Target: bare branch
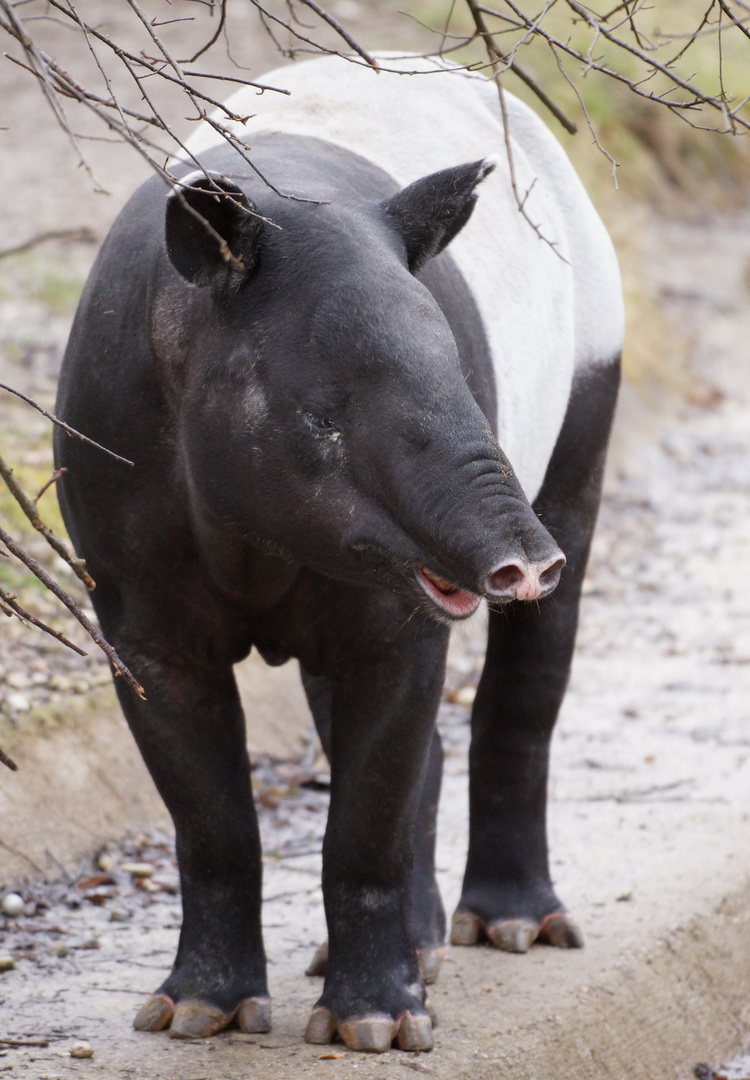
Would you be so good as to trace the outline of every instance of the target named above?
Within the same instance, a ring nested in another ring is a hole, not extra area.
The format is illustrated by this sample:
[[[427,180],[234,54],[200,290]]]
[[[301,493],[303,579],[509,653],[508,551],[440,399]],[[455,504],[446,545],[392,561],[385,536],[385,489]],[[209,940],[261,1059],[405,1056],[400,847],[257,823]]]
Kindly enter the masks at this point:
[[[379,66],[378,62],[356,42],[356,41],[337,20],[317,4],[315,0],[298,0],[313,11],[337,32],[348,45],[372,67],[377,70]]]
[[[511,186],[518,210],[539,238],[551,248],[558,257],[567,263],[567,261],[558,249],[557,241],[552,241],[543,234],[539,225],[532,221],[526,209],[526,202],[536,180],[522,198],[517,183],[506,103],[500,75],[500,67],[503,61],[496,48],[493,37],[488,30],[481,12],[475,0],[466,0],[478,31],[484,41],[488,56],[492,65],[494,78],[498,91]]]
[[[18,603],[15,595],[6,592],[0,587],[0,610],[10,617],[15,616],[23,623],[40,629],[62,643],[73,651],[82,656],[89,655],[81,649],[62,634],[52,628],[21,607]]]
[[[12,495],[32,525],[45,539],[53,549],[71,568],[89,591],[94,589],[95,583],[86,570],[85,561],[78,558],[70,552],[65,544],[44,524],[39,516],[36,501],[28,498],[10,467],[0,455],[0,475],[5,481]],[[37,499],[41,496],[48,485],[42,489]],[[48,483],[52,484],[60,472]]]
[[[205,44],[189,58],[184,63],[193,63],[212,48],[221,35],[226,24],[226,8],[227,0],[220,0],[220,16],[218,26],[215,32]],[[213,4],[210,12],[213,14]]]
[[[12,771],[18,771],[18,766],[0,747],[0,762]]]
[[[5,384],[0,382],[0,388],[18,397],[37,410],[48,419],[61,428],[70,436],[74,436],[104,452],[122,463],[133,466],[133,462],[117,454],[79,432],[45,409],[35,401],[21,392]]]
[[[115,650],[106,640],[101,633],[91,622],[80,607],[50,575],[42,568],[40,564],[0,527],[0,539],[7,549],[27,567],[70,611],[109,659],[117,675],[122,676],[140,698],[145,699],[145,693],[143,688],[120,658]]]
[[[0,250],[0,259],[10,256],[23,253],[45,242],[56,240],[68,240],[86,243],[95,243],[98,239],[97,235],[86,226],[80,228],[44,231],[26,241],[12,247]]]

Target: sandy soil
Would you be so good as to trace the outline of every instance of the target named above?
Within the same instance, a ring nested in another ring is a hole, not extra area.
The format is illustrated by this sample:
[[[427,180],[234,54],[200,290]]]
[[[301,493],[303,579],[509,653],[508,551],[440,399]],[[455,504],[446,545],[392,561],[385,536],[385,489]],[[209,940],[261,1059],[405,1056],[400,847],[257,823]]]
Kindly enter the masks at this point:
[[[169,967],[180,921],[170,837],[152,831],[112,846],[112,882],[92,882],[94,863],[62,867],[57,885],[21,881],[26,913],[3,925],[1,949],[16,965],[0,977],[1,1037],[49,1045],[12,1046],[0,1040],[0,1078],[89,1076],[171,1078],[334,1075],[403,1076],[403,1067],[439,1077],[669,1077],[686,1080],[697,1061],[716,1062],[739,1047],[750,1028],[750,957],[748,859],[750,832],[750,604],[750,482],[747,474],[750,391],[745,370],[750,332],[750,221],[648,222],[642,247],[649,291],[665,312],[694,371],[716,390],[707,407],[647,405],[632,387],[624,395],[603,510],[587,584],[577,659],[554,750],[551,801],[552,863],[558,888],[584,928],[588,948],[574,955],[536,947],[527,957],[452,948],[432,998],[441,1018],[433,1053],[416,1057],[395,1052],[376,1059],[304,1046],[300,1035],[320,984],[302,974],[313,948],[325,934],[318,881],[327,792],[300,785],[305,771],[263,764],[255,774],[265,847],[266,930],[276,1022],[268,1038],[227,1034],[195,1046],[131,1032],[130,1023],[140,996],[152,990]],[[100,232],[138,178],[136,168],[115,171],[114,199],[94,198],[73,183],[67,148],[43,118],[37,90],[0,64],[0,102],[19,108],[0,154],[5,203],[0,218],[4,247],[50,226],[92,224]],[[440,882],[449,910],[457,899],[465,849],[468,710],[450,698],[469,697],[481,664],[481,624],[455,641],[441,723],[448,751],[440,827]],[[66,309],[12,295],[0,326],[1,370],[42,396],[50,394],[65,333]],[[0,690],[7,718],[9,694],[72,696],[77,678],[93,686],[100,661],[73,661],[62,651],[43,653],[0,628]],[[91,248],[52,245],[39,253],[64,271],[79,272],[90,258]],[[153,891],[136,885],[121,864],[136,860],[153,864]],[[32,121],[45,130],[44,151],[30,151],[27,134]],[[71,1059],[69,1048],[79,1038],[92,1044],[92,1059]],[[3,430],[16,423],[17,409],[3,401]],[[0,776],[7,807],[18,777]],[[29,684],[13,688],[6,676],[26,672]],[[738,1065],[731,1077],[750,1077],[748,1065]],[[25,190],[12,181],[19,171],[29,179]],[[55,675],[72,680],[56,690]]]

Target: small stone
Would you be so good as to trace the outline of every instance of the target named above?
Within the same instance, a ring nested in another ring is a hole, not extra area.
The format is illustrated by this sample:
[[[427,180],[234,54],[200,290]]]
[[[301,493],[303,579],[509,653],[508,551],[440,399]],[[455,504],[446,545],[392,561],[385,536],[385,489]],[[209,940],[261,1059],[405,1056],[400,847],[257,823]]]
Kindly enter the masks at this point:
[[[116,860],[112,855],[105,853],[101,853],[97,859],[97,865],[99,870],[105,873],[111,872],[116,867]]]
[[[25,906],[22,897],[16,893],[6,893],[0,904],[0,909],[6,917],[15,918],[22,914]]]
[[[473,704],[476,697],[476,687],[469,685],[464,685],[455,694],[453,700],[456,704],[466,707],[471,707]]]
[[[136,878],[149,878],[153,876],[154,872],[154,867],[152,864],[143,862],[130,862],[121,864],[120,869],[125,872]]]
[[[82,1059],[94,1057],[94,1050],[88,1042],[84,1041],[76,1041],[70,1048],[69,1053],[71,1057]]]
[[[65,693],[71,691],[73,686],[73,681],[70,677],[63,675],[53,675],[49,681],[49,685],[52,690],[54,690]]]
[[[131,917],[132,913],[128,910],[117,908],[112,908],[110,911],[110,921],[115,922],[127,922]]]
[[[74,693],[81,695],[88,693],[90,689],[90,683],[85,679],[79,678],[73,681],[73,689]]]
[[[59,958],[65,958],[69,953],[69,948],[63,941],[58,941],[51,946],[50,953]]]
[[[136,884],[138,888],[147,893],[150,894],[156,893],[160,891],[160,886],[149,878],[144,876],[140,876],[136,878]]]
[[[15,961],[10,955],[0,955],[0,973],[6,972],[15,969]]]
[[[18,692],[14,692],[6,696],[6,705],[11,713],[19,713],[28,712],[31,707],[29,700],[26,696]]]
[[[154,883],[163,891],[171,895],[178,895],[180,891],[180,882],[177,876],[160,875],[154,879]]]
[[[6,677],[6,681],[7,685],[16,690],[22,690],[27,689],[31,686],[31,681],[28,675],[23,671],[11,671]]]

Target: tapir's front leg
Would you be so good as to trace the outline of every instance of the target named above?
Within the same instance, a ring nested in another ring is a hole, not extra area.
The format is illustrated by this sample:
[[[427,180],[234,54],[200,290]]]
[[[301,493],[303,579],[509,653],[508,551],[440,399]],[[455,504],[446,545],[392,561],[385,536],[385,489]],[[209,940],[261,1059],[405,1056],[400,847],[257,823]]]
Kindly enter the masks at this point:
[[[231,666],[201,659],[198,648],[184,639],[171,643],[138,640],[114,626],[107,635],[131,668],[138,672],[147,690],[147,700],[141,701],[117,679],[119,698],[145,761],[174,821],[182,892],[183,922],[173,971],[135,1016],[136,1029],[156,1031],[170,1026],[172,1038],[208,1037],[235,1021],[243,1031],[268,1031],[271,1023],[261,925],[261,867],[259,834],[253,801],[243,716]]]
[[[581,947],[581,933],[556,895],[550,878],[546,834],[546,803],[550,739],[568,679],[577,625],[579,598],[599,502],[606,447],[619,379],[619,365],[603,365],[578,381],[535,508],[566,555],[567,563],[555,592],[537,604],[515,602],[505,611],[491,613],[487,656],[473,709],[470,760],[470,831],[469,852],[461,900],[453,919],[451,942],[466,946],[488,938],[497,948],[524,953],[535,939],[563,947]]]
[[[328,1043],[338,1034],[352,1050],[388,1051],[394,1039],[401,1049],[418,1050],[432,1047],[432,1024],[426,1010],[412,928],[413,825],[443,683],[447,630],[418,618],[371,661],[356,663],[335,679],[332,700],[332,796],[324,848],[323,887],[329,934],[329,959],[324,990],[312,1014],[305,1036],[309,1042]]]
[[[413,823],[413,838],[412,927],[416,952],[422,979],[426,985],[436,982],[445,952],[446,922],[444,909],[435,877],[436,826],[442,778],[443,750],[439,732],[434,728],[419,802]],[[333,682],[322,676],[312,677],[302,669],[302,679],[324,752],[331,761],[331,708],[333,693]],[[328,965],[328,942],[326,939],[318,948],[305,974],[324,976]]]

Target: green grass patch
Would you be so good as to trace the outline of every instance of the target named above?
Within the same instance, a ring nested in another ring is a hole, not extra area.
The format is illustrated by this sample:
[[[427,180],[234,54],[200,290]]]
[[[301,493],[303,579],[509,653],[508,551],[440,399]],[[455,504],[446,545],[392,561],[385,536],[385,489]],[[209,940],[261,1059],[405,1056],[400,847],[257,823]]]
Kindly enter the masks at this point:
[[[19,300],[39,303],[56,315],[73,314],[85,283],[80,273],[66,266],[64,255],[51,262],[48,247],[43,247],[35,250],[8,257],[0,262],[0,300]]]

